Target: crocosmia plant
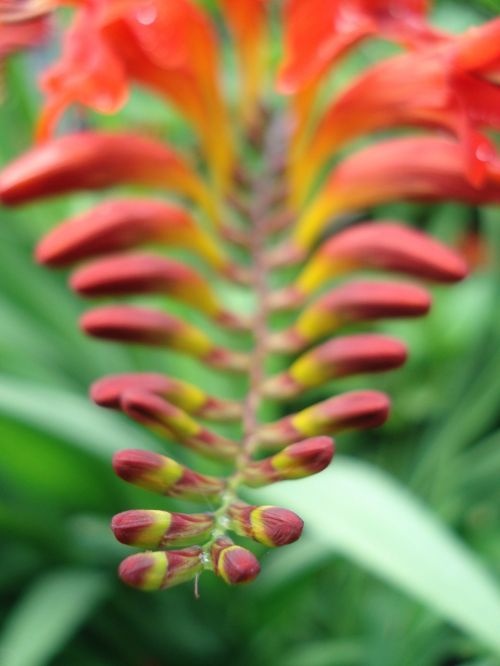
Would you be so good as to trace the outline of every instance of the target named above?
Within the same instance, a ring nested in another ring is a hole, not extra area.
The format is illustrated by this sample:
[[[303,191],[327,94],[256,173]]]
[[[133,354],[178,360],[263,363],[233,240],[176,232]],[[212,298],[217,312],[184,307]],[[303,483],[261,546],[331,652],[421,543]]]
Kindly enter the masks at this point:
[[[169,350],[223,375],[227,393],[188,381],[178,372],[121,374],[101,378],[91,387],[91,399],[103,408],[118,410],[167,441],[169,455],[138,449],[116,452],[112,466],[121,479],[158,495],[192,502],[195,513],[169,512],[161,499],[158,510],[128,510],[113,517],[112,530],[121,543],[141,549],[122,561],[118,574],[126,584],[146,591],[167,588],[211,570],[229,584],[249,583],[259,574],[260,566],[249,539],[270,548],[288,545],[301,537],[303,520],[287,508],[249,503],[247,490],[294,479],[318,474],[332,462],[335,437],[346,431],[380,427],[390,415],[390,397],[372,389],[341,392],[339,378],[391,371],[404,365],[408,351],[400,340],[368,330],[372,321],[425,316],[431,305],[430,286],[463,280],[469,268],[457,253],[402,219],[381,219],[377,206],[397,201],[457,201],[476,204],[500,202],[500,163],[490,132],[500,129],[500,19],[457,35],[432,26],[426,0],[220,0],[209,8],[194,0],[27,0],[6,11],[0,34],[0,50],[18,38],[35,21],[56,22],[60,6],[66,23],[59,57],[40,77],[44,97],[33,147],[5,168],[0,176],[0,199],[8,207],[83,190],[100,190],[101,201],[58,225],[37,245],[36,260],[47,267],[72,269],[69,284],[77,294],[95,303],[80,319],[80,329],[93,338]],[[111,132],[92,131],[92,113],[115,114],[125,106],[135,86],[159,98],[184,120],[191,140],[179,142],[160,131],[125,127]],[[387,43],[390,56],[351,77],[338,75],[353,53],[375,39]],[[84,126],[72,132],[73,107],[78,107]],[[318,389],[330,396],[315,403]]]

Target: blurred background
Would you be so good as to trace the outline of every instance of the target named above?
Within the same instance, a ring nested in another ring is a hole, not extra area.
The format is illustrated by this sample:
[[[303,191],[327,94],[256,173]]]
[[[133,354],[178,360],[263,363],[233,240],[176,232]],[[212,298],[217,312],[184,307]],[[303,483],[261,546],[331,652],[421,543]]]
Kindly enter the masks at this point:
[[[402,204],[377,210],[377,216],[399,217],[461,249],[475,267],[470,279],[454,288],[434,289],[434,311],[423,321],[382,324],[377,329],[402,337],[412,350],[409,364],[384,377],[344,381],[341,388],[366,387],[387,391],[393,398],[393,416],[381,430],[338,438],[339,454],[331,469],[310,480],[260,491],[254,498],[260,503],[278,503],[296,510],[307,523],[300,543],[262,555],[263,573],[253,585],[232,590],[209,574],[202,576],[198,601],[190,584],[152,595],[126,589],[116,578],[116,566],[129,551],[114,540],[108,526],[112,514],[131,508],[158,508],[158,500],[115,479],[109,460],[117,448],[156,447],[153,438],[120,416],[101,411],[87,400],[87,388],[94,379],[114,372],[182,366],[183,376],[196,384],[207,380],[194,363],[84,339],[75,322],[85,307],[67,290],[64,274],[52,274],[34,264],[31,254],[38,238],[56,223],[100,199],[92,195],[79,195],[0,214],[0,666],[142,666],[231,664],[268,666],[499,666],[500,662],[500,212],[493,208],[476,209],[450,204],[429,207]],[[3,164],[29,146],[39,102],[35,76],[57,51],[56,45],[13,58],[5,67],[0,115],[0,157]],[[179,119],[143,93],[135,93],[131,102],[116,118],[89,118],[92,125],[142,127],[190,141]],[[500,13],[499,0],[437,2],[434,21],[449,30],[461,30]],[[377,57],[376,47],[365,47],[357,56],[357,68]],[[230,390],[218,379],[220,392]]]

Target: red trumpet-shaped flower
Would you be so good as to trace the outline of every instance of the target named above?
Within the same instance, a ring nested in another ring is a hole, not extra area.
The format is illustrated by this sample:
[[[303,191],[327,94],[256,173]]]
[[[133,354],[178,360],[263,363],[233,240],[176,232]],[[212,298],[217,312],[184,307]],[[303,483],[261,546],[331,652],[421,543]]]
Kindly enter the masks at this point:
[[[47,102],[40,120],[39,131],[40,138],[47,138],[52,132],[59,118],[69,105],[77,103],[104,113],[114,113],[124,105],[127,99],[130,83],[135,82],[168,99],[186,116],[198,131],[219,183],[227,179],[231,153],[229,135],[217,77],[218,59],[214,29],[202,11],[190,0],[178,0],[166,3],[159,0],[141,0],[112,3],[99,0],[81,2],[73,24],[66,34],[62,59],[45,74],[42,85],[47,95]]]
[[[281,20],[276,7],[266,0],[218,0],[217,21],[192,0],[53,0],[46,8],[67,4],[75,11],[59,59],[42,78],[46,101],[38,127],[44,141],[0,172],[0,201],[10,207],[83,190],[99,191],[103,198],[86,210],[76,209],[43,238],[34,254],[43,266],[70,271],[69,288],[87,300],[106,300],[84,312],[80,328],[92,338],[148,347],[160,355],[168,350],[168,374],[149,366],[134,372],[104,377],[93,384],[90,397],[100,406],[117,411],[154,433],[167,455],[136,449],[116,452],[113,467],[123,481],[161,496],[195,503],[194,514],[143,509],[123,511],[112,520],[112,531],[121,543],[148,550],[124,559],[118,572],[125,583],[141,590],[161,590],[211,571],[231,585],[253,581],[261,568],[255,555],[231,536],[270,547],[286,546],[301,537],[303,520],[288,508],[248,504],[241,499],[242,490],[312,476],[326,469],[334,456],[333,436],[382,426],[389,416],[391,401],[385,393],[364,389],[341,392],[343,378],[396,370],[403,365],[410,350],[398,339],[369,331],[374,320],[423,317],[432,305],[432,284],[452,284],[467,276],[467,264],[456,252],[407,223],[381,219],[377,206],[397,200],[438,201],[450,199],[475,204],[500,202],[500,163],[488,130],[498,128],[499,20],[456,37],[437,31],[428,22],[426,0],[285,0]],[[50,138],[60,116],[73,103],[110,114],[125,105],[132,85],[146,88],[173,104],[191,130],[163,140],[124,128],[108,134],[94,129],[94,116],[85,119],[92,129]],[[410,50],[366,70],[333,98],[316,95],[331,65],[369,36],[389,39]],[[352,140],[382,130],[390,136],[352,152]],[[285,60],[275,68],[276,42],[283,36]],[[197,470],[197,456],[210,459],[210,475]],[[274,100],[270,84],[277,77],[284,99]],[[237,81],[222,68],[227,63],[238,63]],[[402,128],[420,135],[391,136]],[[279,412],[262,408],[279,401]],[[185,456],[190,464],[176,462],[175,455]],[[170,364],[175,354],[190,358]],[[213,375],[224,372],[222,384]]]
[[[417,45],[421,42],[433,41],[439,39],[439,33],[431,28],[425,21],[428,0],[310,0],[306,3],[296,0],[287,0],[285,8],[285,28],[286,48],[285,59],[280,74],[280,88],[284,93],[296,92],[311,84],[325,73],[330,66],[350,48],[366,37],[381,35],[405,44]]]
[[[473,185],[480,187],[486,177],[487,155],[494,153],[494,148],[480,131],[483,126],[500,129],[500,87],[487,77],[500,60],[500,19],[490,25],[474,29],[454,40],[447,41],[425,51],[405,54],[383,61],[360,76],[330,106],[313,132],[310,143],[302,150],[298,150],[295,161],[294,197],[296,201],[306,194],[314,175],[323,164],[345,144],[364,134],[399,126],[440,127],[461,138],[467,177]],[[496,33],[496,42],[489,48],[482,44],[481,37],[490,38]],[[464,58],[471,50],[472,43],[476,49],[476,58]]]

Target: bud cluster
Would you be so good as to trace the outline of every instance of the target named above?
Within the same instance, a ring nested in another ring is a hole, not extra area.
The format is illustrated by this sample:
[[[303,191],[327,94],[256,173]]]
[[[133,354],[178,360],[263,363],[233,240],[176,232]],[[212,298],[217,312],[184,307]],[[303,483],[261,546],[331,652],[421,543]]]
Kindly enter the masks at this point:
[[[188,581],[209,569],[231,586],[255,580],[261,566],[251,550],[233,541],[234,536],[272,548],[294,543],[302,534],[303,520],[287,508],[251,505],[241,499],[247,490],[318,474],[330,464],[336,448],[332,435],[381,426],[389,416],[390,400],[384,393],[368,390],[340,392],[342,378],[396,370],[405,363],[408,351],[400,340],[366,330],[374,321],[422,317],[431,309],[430,283],[452,284],[466,277],[467,267],[457,252],[401,221],[376,219],[375,206],[396,200],[431,201],[450,199],[472,203],[500,202],[500,162],[483,126],[500,129],[499,103],[500,20],[457,37],[433,29],[426,18],[426,3],[407,0],[285,0],[280,18],[270,11],[271,0],[218,0],[218,12],[229,33],[221,38],[210,15],[193,0],[124,0],[116,4],[101,0],[78,2],[61,58],[41,79],[46,100],[38,125],[39,144],[6,167],[0,175],[0,201],[9,207],[78,191],[137,186],[153,195],[111,197],[77,214],[48,233],[35,250],[38,263],[54,268],[74,269],[68,284],[82,298],[107,301],[85,312],[79,326],[91,338],[172,351],[227,377],[231,398],[212,395],[211,390],[155,370],[99,378],[90,389],[95,404],[121,412],[167,441],[169,456],[142,450],[118,451],[113,458],[113,469],[122,480],[156,494],[195,503],[195,514],[143,509],[126,511],[113,518],[112,529],[119,542],[143,550],[123,560],[118,573],[126,584],[144,590],[158,590]],[[180,150],[159,139],[128,131],[109,133],[91,130],[54,137],[52,132],[69,104],[76,104],[104,113],[114,113],[125,104],[130,86],[139,85],[160,96],[180,112],[196,139],[196,151]],[[405,51],[360,74],[332,100],[322,95],[326,75],[343,56],[369,37],[381,37],[403,46]],[[272,20],[279,20],[284,46],[277,87],[284,100],[276,105],[268,77]],[[221,39],[234,45],[239,68],[237,101],[224,88],[221,72]],[[403,127],[417,127],[426,133],[381,139],[345,157],[340,151],[364,135]],[[220,464],[220,474],[205,475],[171,458],[177,445]],[[236,292],[251,291],[255,304],[253,312],[233,307],[227,284]],[[261,423],[261,405],[277,404],[276,419]],[[169,303],[179,304],[175,312],[196,311],[198,324],[168,312]],[[281,357],[280,372],[267,372],[269,357]],[[247,379],[245,395],[238,395],[241,375]],[[323,399],[314,403],[310,390],[323,391]],[[161,305],[137,305],[138,296]],[[298,411],[297,397],[310,405]]]

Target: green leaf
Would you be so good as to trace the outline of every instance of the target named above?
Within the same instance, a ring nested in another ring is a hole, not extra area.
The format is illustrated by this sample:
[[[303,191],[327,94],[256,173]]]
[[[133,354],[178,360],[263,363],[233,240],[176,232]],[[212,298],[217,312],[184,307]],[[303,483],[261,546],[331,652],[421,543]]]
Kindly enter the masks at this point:
[[[415,497],[385,474],[364,463],[338,457],[330,470],[301,483],[300,492],[292,483],[280,484],[267,490],[266,500],[295,509],[305,520],[307,534],[318,542],[318,547],[328,547],[333,552],[341,553],[417,599],[500,654],[500,592],[498,586],[473,553]]]
[[[106,579],[96,572],[74,571],[59,571],[45,576],[37,581],[14,608],[7,620],[0,638],[0,663],[4,666],[43,666],[64,647],[67,641],[89,616],[98,603],[102,601],[107,592]]]
[[[81,396],[5,376],[0,376],[0,413],[39,429],[89,453],[108,459],[109,455],[122,448],[155,448],[154,441],[141,431],[116,414],[104,410],[95,406],[87,399]]]

